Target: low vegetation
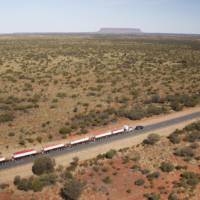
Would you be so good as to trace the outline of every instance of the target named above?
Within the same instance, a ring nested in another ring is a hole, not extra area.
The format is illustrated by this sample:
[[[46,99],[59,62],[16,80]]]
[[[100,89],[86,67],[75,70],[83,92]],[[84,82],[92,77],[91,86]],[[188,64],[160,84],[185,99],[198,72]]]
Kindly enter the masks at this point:
[[[24,146],[33,145],[51,140],[65,138],[71,134],[85,134],[92,128],[115,122],[120,118],[125,118],[136,120],[173,111],[179,111],[186,107],[193,107],[199,104],[200,100],[199,60],[199,41],[195,38],[184,38],[179,39],[175,37],[158,39],[127,37],[129,38],[115,37],[101,37],[95,36],[73,37],[69,36],[19,37],[0,37],[0,122],[2,146],[2,152],[16,144]],[[15,133],[12,137],[8,137],[14,128]],[[6,148],[4,144],[11,144]],[[37,140],[38,136],[42,139]]]
[[[44,156],[37,158],[34,162],[33,167],[32,165],[32,170],[34,174],[39,175],[46,173],[50,173],[54,171],[54,167],[55,163],[54,160],[53,160],[50,158],[46,156]]]

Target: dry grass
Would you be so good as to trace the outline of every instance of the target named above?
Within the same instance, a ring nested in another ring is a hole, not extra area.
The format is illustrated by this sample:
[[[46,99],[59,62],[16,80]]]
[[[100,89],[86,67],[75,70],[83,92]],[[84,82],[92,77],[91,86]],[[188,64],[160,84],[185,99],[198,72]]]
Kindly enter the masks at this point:
[[[177,97],[184,94],[190,97],[199,97],[200,84],[199,57],[199,42],[192,39],[188,40],[167,39],[157,40],[126,38],[71,37],[67,36],[57,37],[45,36],[47,37],[0,37],[0,112],[2,120],[0,124],[0,144],[1,149],[24,148],[37,144],[42,138],[42,143],[67,137],[59,133],[60,128],[65,127],[72,133],[77,134],[83,134],[87,132],[89,128],[103,126],[122,117],[134,117],[129,113],[135,113],[135,106],[142,108],[137,112],[145,112],[145,116],[160,113],[170,112],[171,108],[171,103],[167,97],[177,95]],[[184,102],[178,102],[178,108],[184,105],[189,106]]]

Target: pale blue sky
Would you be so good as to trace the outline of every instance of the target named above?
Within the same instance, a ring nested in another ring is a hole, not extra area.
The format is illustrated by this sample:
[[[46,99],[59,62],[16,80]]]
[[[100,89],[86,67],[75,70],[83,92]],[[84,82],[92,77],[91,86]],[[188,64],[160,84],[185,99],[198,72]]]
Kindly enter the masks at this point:
[[[140,28],[145,32],[189,33],[196,33],[200,34],[200,0],[0,0],[0,33],[21,32],[85,32],[96,31],[101,27],[129,27]]]

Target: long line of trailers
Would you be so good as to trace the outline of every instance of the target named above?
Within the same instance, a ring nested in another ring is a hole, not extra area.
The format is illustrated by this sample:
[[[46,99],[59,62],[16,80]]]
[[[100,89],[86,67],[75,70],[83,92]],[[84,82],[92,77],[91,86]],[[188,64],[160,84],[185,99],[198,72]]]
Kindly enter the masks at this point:
[[[118,130],[106,132],[107,133],[100,134],[93,137],[88,137],[82,138],[78,140],[72,141],[68,143],[64,144],[59,144],[51,145],[43,147],[41,151],[37,151],[33,149],[24,150],[24,151],[17,152],[13,154],[11,159],[7,159],[4,157],[0,157],[0,164],[10,161],[12,161],[25,158],[25,157],[34,156],[38,154],[49,153],[50,151],[61,150],[65,148],[70,148],[74,146],[91,142],[102,139],[106,137],[110,137],[116,135],[132,131],[137,130],[143,129],[143,126],[130,127],[126,125],[123,128]]]

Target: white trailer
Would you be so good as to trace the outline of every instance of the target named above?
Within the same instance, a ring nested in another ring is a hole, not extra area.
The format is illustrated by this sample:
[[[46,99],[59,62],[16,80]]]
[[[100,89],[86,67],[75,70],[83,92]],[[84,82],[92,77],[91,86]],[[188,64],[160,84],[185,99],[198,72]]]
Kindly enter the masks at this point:
[[[80,144],[80,143],[84,143],[90,140],[90,139],[91,138],[88,137],[84,138],[70,142],[71,145]]]
[[[95,139],[99,139],[105,137],[112,135],[112,132],[109,132],[105,133],[95,136]]]
[[[113,131],[114,136],[116,134],[118,134],[124,132],[124,129],[121,129]]]
[[[28,156],[34,155],[37,154],[37,151],[32,149],[28,150],[26,150],[14,153],[12,157],[14,159],[22,158]]]
[[[6,158],[4,157],[0,157],[0,163],[6,161]]]
[[[63,148],[66,146],[63,144],[58,144],[56,145],[51,145],[43,148],[43,151],[46,152],[52,150]]]

